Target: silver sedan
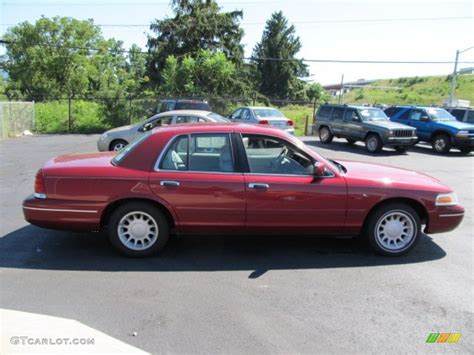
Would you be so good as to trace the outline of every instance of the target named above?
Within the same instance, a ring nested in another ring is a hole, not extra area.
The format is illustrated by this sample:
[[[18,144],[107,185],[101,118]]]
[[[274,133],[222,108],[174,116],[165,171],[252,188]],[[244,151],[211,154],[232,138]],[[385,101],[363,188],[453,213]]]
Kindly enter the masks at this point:
[[[143,134],[145,132],[157,127],[185,123],[223,122],[229,122],[229,120],[215,113],[207,111],[191,110],[178,110],[176,111],[170,111],[158,114],[151,117],[144,122],[132,125],[123,126],[109,130],[102,134],[97,143],[99,151],[116,151],[120,150]]]
[[[267,125],[285,130],[287,133],[294,134],[294,122],[286,117],[283,113],[274,108],[268,107],[252,107],[248,106],[246,107],[241,107],[234,111],[229,117],[230,120],[234,122],[239,122],[251,124],[258,124]]]

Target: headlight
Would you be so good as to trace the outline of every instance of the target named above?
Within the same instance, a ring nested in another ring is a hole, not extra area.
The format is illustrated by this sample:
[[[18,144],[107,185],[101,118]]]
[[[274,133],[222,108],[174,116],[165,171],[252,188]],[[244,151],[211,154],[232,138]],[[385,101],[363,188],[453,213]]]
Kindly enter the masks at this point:
[[[393,130],[389,130],[384,133],[388,136],[393,136],[394,135],[394,131]]]
[[[457,195],[453,192],[451,193],[441,194],[437,195],[435,205],[438,206],[454,206],[458,204],[458,200]]]
[[[469,132],[465,130],[463,130],[459,131],[456,135],[458,137],[468,137],[469,133]]]
[[[107,138],[108,134],[109,133],[103,133],[100,138],[100,140],[103,140]]]

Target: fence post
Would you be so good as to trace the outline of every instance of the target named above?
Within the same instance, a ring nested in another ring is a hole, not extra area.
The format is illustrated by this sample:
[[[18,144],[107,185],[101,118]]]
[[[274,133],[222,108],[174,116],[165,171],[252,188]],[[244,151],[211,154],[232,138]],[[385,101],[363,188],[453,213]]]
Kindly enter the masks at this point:
[[[72,120],[71,113],[71,100],[72,102],[70,95],[68,98],[68,132],[71,133]]]
[[[254,93],[253,98],[253,106],[257,105],[256,104],[256,95],[258,94]]]
[[[305,121],[304,136],[306,136],[308,131],[308,126],[309,116],[307,115],[305,115]]]

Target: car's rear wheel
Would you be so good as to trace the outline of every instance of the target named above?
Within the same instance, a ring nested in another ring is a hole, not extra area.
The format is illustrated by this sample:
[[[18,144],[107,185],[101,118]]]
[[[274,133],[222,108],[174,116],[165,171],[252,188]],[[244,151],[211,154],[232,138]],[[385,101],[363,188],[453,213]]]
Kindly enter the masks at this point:
[[[372,248],[376,253],[384,255],[395,256],[405,254],[415,246],[421,234],[421,223],[419,215],[413,208],[406,204],[402,203],[390,203],[383,206],[374,212],[369,218],[365,227],[365,234]]]
[[[397,152],[400,153],[405,153],[408,149],[410,147],[406,146],[396,146],[394,147]]]
[[[356,141],[357,140],[346,138],[346,140],[349,145],[353,145]]]
[[[462,147],[464,148],[459,148],[461,152],[461,153],[465,154],[469,154],[472,150],[471,148],[467,147]]]
[[[123,149],[124,147],[128,145],[128,142],[124,140],[120,139],[118,139],[113,141],[112,141],[110,145],[110,151],[119,151]]]
[[[366,149],[371,153],[376,153],[381,151],[383,147],[383,144],[380,138],[377,134],[369,134],[366,139],[365,141]]]
[[[435,152],[441,154],[446,154],[450,151],[452,144],[451,146],[451,141],[449,136],[445,134],[438,134],[433,138],[432,143],[432,147]]]
[[[167,219],[159,209],[150,204],[141,202],[131,202],[117,208],[110,217],[108,225],[108,234],[111,244],[121,253],[127,256],[136,257],[145,257],[156,253],[163,249],[167,242],[169,237],[169,225]]]
[[[319,133],[319,137],[321,142],[325,144],[327,144],[331,143],[333,139],[333,135],[330,130],[327,126],[324,126],[320,128]]]

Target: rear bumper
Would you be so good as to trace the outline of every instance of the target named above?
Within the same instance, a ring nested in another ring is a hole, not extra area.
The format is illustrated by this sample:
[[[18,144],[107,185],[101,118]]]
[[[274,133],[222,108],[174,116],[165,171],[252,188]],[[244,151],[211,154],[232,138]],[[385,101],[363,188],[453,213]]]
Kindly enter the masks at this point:
[[[454,206],[438,207],[434,210],[429,213],[429,220],[424,232],[427,233],[442,233],[451,231],[458,227],[463,220],[465,211],[463,207],[459,205]]]
[[[103,209],[103,206],[98,204],[88,204],[75,201],[67,201],[47,199],[38,199],[32,195],[23,200],[23,213],[26,221],[34,225],[45,228],[78,231],[95,231],[100,229],[100,221]]]

